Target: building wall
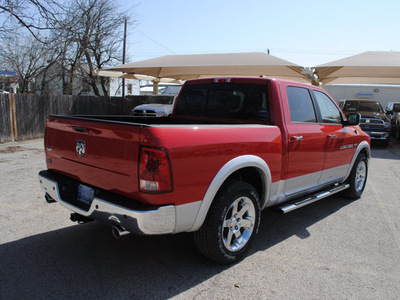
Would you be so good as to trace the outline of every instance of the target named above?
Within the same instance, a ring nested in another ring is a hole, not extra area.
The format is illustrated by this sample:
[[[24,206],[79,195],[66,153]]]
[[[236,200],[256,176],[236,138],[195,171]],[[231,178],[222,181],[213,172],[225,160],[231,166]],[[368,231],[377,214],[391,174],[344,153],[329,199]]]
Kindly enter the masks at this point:
[[[139,80],[131,79],[125,79],[125,95],[139,95],[140,93],[140,87]],[[122,95],[122,79],[118,78],[110,78],[110,96],[113,97],[121,97]]]
[[[400,85],[325,85],[324,88],[337,102],[343,99],[368,99],[375,100],[379,101],[384,108],[386,107],[389,102],[400,102]]]

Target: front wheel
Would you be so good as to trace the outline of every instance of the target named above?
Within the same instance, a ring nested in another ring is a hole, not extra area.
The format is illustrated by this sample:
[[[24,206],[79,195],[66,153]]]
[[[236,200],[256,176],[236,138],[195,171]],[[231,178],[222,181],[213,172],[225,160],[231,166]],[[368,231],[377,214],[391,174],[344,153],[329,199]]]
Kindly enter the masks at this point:
[[[201,228],[194,235],[195,244],[200,253],[210,259],[222,264],[227,264],[232,263],[240,259],[248,249],[257,232],[260,221],[260,202],[259,197],[254,187],[245,182],[234,180],[229,180],[221,189],[216,196],[205,221]]]
[[[360,153],[357,158],[355,162],[352,170],[349,177],[346,181],[351,186],[346,190],[344,191],[344,195],[352,199],[356,199],[360,198],[365,188],[368,175],[368,159],[364,153]]]

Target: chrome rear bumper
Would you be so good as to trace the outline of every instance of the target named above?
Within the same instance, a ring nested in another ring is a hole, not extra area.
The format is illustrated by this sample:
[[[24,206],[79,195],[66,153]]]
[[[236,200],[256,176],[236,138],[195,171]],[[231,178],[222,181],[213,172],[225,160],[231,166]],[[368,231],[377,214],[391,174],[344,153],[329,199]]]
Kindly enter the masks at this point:
[[[132,233],[149,235],[173,233],[175,228],[176,211],[174,206],[170,205],[147,210],[139,210],[133,209],[116,204],[99,197],[95,197],[88,210],[82,209],[62,199],[60,189],[60,183],[49,171],[43,171],[38,174],[40,184],[42,189],[46,195],[46,199],[54,200],[58,202],[64,207],[85,217],[103,222],[110,225],[117,225]]]

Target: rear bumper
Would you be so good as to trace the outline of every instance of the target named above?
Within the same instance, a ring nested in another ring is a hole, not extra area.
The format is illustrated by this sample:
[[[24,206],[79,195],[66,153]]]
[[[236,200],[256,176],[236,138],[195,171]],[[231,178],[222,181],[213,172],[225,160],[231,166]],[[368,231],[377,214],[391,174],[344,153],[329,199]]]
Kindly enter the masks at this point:
[[[174,233],[176,225],[176,211],[175,206],[171,205],[148,209],[143,207],[139,209],[122,205],[120,201],[114,199],[122,197],[108,193],[101,193],[95,196],[90,206],[85,207],[81,205],[77,206],[78,202],[75,192],[70,191],[76,191],[77,183],[69,179],[64,176],[47,171],[41,171],[38,176],[41,187],[47,196],[56,201],[64,207],[72,211],[91,219],[97,220],[110,225],[117,225],[132,233],[149,235]]]

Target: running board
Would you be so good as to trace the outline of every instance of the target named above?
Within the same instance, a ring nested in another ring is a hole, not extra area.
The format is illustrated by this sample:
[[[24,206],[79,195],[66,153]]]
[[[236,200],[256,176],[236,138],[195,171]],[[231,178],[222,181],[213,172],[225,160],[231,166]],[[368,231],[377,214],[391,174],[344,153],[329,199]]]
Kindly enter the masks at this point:
[[[307,205],[327,197],[333,195],[346,189],[351,185],[347,184],[340,184],[342,185],[337,185],[331,188],[320,191],[319,192],[312,195],[311,196],[309,195],[304,198],[296,199],[295,202],[287,203],[280,206],[277,206],[276,209],[283,214],[287,213]]]

